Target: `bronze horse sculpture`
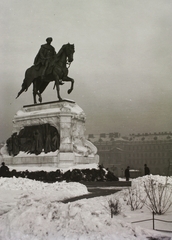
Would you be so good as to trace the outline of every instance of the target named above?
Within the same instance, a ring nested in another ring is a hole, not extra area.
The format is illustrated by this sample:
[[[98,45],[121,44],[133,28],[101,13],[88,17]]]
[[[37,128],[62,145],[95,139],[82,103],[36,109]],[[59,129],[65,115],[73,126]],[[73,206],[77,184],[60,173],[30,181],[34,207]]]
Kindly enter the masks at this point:
[[[56,87],[58,100],[59,99],[60,102],[62,99],[60,95],[60,85],[64,84],[64,82],[71,82],[71,86],[68,90],[68,95],[72,92],[74,84],[74,80],[72,78],[68,77],[68,69],[70,65],[73,60],[73,55],[75,51],[74,46],[74,44],[69,44],[69,43],[62,46],[62,47],[56,55],[51,60],[47,70],[46,69],[45,78],[43,79],[41,78],[42,68],[37,69],[34,65],[27,69],[25,73],[25,78],[21,87],[21,89],[18,94],[16,98],[18,98],[23,92],[28,90],[29,86],[33,83],[33,94],[34,104],[38,103],[37,102],[36,99],[36,95],[38,95],[40,99],[38,99],[41,104],[42,100],[42,96],[41,95],[44,91],[48,85],[49,83],[54,81],[54,87]]]

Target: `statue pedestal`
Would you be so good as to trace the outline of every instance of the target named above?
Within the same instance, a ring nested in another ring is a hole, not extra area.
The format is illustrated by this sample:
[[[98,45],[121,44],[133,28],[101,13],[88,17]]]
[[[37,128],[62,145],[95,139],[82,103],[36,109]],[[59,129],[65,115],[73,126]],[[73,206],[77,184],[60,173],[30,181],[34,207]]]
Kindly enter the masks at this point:
[[[71,166],[75,164],[75,154],[71,152],[72,153],[60,152],[59,155],[59,162],[58,167],[62,168],[65,167]]]
[[[45,103],[25,106],[15,114],[13,121],[13,134],[9,141],[7,139],[7,145],[2,148],[1,152],[3,156],[3,161],[8,165],[46,165],[58,167],[69,166],[76,164],[99,163],[99,158],[97,154],[97,148],[85,138],[85,123],[86,117],[84,112],[75,102],[68,100],[64,100],[62,101],[49,102]]]

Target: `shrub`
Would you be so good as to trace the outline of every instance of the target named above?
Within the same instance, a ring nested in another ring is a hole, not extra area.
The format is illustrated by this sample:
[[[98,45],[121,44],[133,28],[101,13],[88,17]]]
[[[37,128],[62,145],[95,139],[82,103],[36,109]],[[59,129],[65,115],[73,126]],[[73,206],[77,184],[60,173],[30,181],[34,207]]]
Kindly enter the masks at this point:
[[[115,201],[109,200],[108,202],[111,213],[111,217],[112,219],[114,215],[118,215],[121,211],[121,203],[120,205],[119,200],[113,200]]]
[[[150,177],[149,176],[148,181],[144,182],[144,189],[146,193],[147,197],[145,204],[150,211],[160,215],[165,213],[172,205],[172,185],[168,183],[169,178],[167,176],[165,182],[166,183],[160,183]]]
[[[128,200],[127,204],[131,206],[131,210],[133,211],[139,209],[141,209],[143,206],[146,200],[146,197],[141,196],[143,195],[140,190],[139,186],[135,186],[135,187],[128,188]]]

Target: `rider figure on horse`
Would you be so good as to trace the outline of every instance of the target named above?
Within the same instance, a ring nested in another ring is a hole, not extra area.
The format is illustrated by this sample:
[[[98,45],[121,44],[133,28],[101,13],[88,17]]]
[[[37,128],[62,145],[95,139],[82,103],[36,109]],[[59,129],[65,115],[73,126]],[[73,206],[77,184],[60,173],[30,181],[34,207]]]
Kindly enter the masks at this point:
[[[39,70],[43,65],[42,75],[42,79],[44,79],[46,71],[50,65],[52,61],[53,57],[55,57],[56,53],[55,49],[52,45],[51,47],[51,43],[53,39],[50,37],[49,36],[46,40],[47,43],[40,46],[42,47],[40,49],[34,60],[34,64],[37,70]]]
[[[18,98],[22,93],[27,91],[30,85],[33,84],[33,92],[34,104],[36,104],[36,95],[40,96],[39,97],[39,102],[42,102],[42,98],[41,95],[44,91],[50,82],[54,82],[54,86],[56,87],[58,100],[59,98],[60,102],[62,99],[60,95],[60,90],[59,85],[63,85],[65,81],[66,82],[71,82],[71,86],[68,90],[68,95],[72,92],[74,84],[74,79],[70,78],[68,75],[68,69],[70,65],[73,60],[73,55],[75,51],[74,44],[64,44],[58,52],[56,55],[55,48],[51,46],[52,38],[46,38],[47,44],[41,45],[41,47],[34,61],[34,65],[33,65],[25,71],[25,77],[21,86],[21,90],[18,93],[16,98]],[[43,77],[41,81],[41,76],[45,76]]]

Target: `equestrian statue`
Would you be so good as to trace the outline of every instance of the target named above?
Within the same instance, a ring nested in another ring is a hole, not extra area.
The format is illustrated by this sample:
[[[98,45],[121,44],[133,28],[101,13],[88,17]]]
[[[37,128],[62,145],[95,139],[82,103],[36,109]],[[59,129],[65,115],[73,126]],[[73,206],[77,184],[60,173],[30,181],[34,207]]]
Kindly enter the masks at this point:
[[[72,92],[74,84],[74,79],[68,77],[68,69],[70,65],[73,60],[73,55],[75,51],[74,46],[75,45],[69,43],[62,46],[62,47],[57,54],[55,50],[51,43],[53,39],[50,37],[46,39],[47,43],[42,45],[39,51],[34,60],[34,65],[27,69],[25,73],[25,79],[24,79],[20,90],[16,98],[18,98],[21,94],[22,93],[28,90],[29,86],[33,83],[33,94],[34,104],[37,104],[36,95],[38,95],[38,99],[41,104],[42,100],[42,96],[41,95],[44,91],[45,90],[49,83],[54,81],[54,89],[56,86],[58,100],[59,99],[60,102],[62,99],[60,95],[60,85],[63,85],[65,81],[66,82],[71,82],[71,86],[68,90],[68,95]]]

